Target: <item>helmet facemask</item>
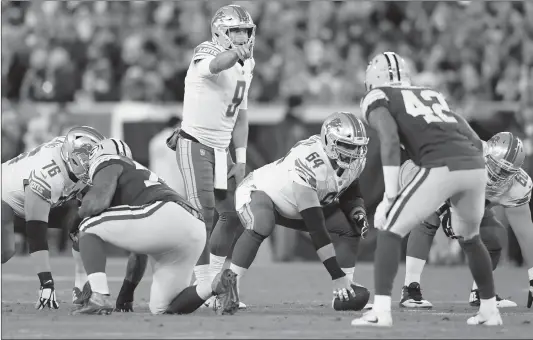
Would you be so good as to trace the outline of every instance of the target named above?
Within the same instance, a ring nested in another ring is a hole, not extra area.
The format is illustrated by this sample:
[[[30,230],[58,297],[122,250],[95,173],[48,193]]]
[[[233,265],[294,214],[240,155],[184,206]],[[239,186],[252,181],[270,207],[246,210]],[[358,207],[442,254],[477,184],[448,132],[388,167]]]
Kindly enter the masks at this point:
[[[212,41],[227,50],[234,48],[237,45],[242,45],[249,44],[252,49],[255,41],[255,36],[256,26],[253,22],[249,13],[240,6],[230,5],[231,6],[226,6],[218,10],[211,22]],[[234,30],[242,30],[242,29],[246,30],[247,37],[246,41],[233,41],[231,32]]]
[[[508,183],[517,175],[521,168],[517,168],[507,161],[502,159],[498,160],[494,159],[490,154],[486,156],[486,166],[488,178],[487,182],[487,186],[493,188],[500,187]]]
[[[367,150],[368,138],[356,138],[355,141],[342,138],[338,138],[333,134],[329,133],[327,136],[328,143],[325,147],[325,151],[329,158],[335,160],[341,169],[350,169],[358,172],[365,165]]]

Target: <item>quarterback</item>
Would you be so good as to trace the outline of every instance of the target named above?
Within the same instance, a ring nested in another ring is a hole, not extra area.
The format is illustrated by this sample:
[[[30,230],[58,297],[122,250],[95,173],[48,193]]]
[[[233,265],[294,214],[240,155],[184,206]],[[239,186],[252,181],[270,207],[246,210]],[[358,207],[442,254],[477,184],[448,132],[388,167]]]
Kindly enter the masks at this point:
[[[373,58],[367,67],[365,81],[367,92],[361,102],[361,111],[363,116],[379,135],[385,187],[385,194],[375,213],[374,225],[378,231],[374,268],[375,272],[375,293],[373,309],[351,322],[353,326],[392,327],[391,298],[393,282],[398,270],[402,240],[411,230],[434,212],[448,198],[453,211],[452,217],[455,230],[464,240],[463,247],[472,274],[479,287],[480,301],[479,313],[467,320],[468,325],[501,326],[502,321],[496,302],[494,283],[490,256],[479,235],[479,227],[483,216],[485,187],[487,178],[484,158],[477,137],[465,120],[453,112],[442,93],[434,89],[412,86],[409,71],[404,60],[394,52],[384,52]],[[420,169],[409,183],[400,189],[399,183],[400,161],[400,151],[402,144],[408,156]]]
[[[242,232],[242,227],[235,211],[234,202],[234,194],[237,184],[242,181],[245,175],[246,151],[248,135],[247,98],[255,62],[252,56],[256,27],[249,13],[239,5],[229,5],[221,8],[216,12],[211,22],[212,40],[203,42],[196,47],[185,78],[185,91],[181,129],[177,129],[167,141],[168,146],[176,152],[177,162],[184,180],[187,198],[196,209],[203,212],[207,231],[206,247],[195,268],[194,272],[198,282],[210,281],[220,271],[231,248],[236,234]],[[234,164],[228,149],[232,139],[236,155],[236,164]],[[220,217],[213,228],[215,208]]]
[[[491,209],[495,206],[502,206],[512,229],[515,233],[527,263],[531,267],[528,271],[530,285],[527,306],[531,307],[533,300],[533,252],[531,248],[533,241],[533,226],[530,209],[528,204],[531,198],[533,183],[530,177],[521,167],[525,158],[522,140],[508,132],[502,132],[493,136],[487,143],[483,143],[488,179],[485,192],[486,208],[481,224],[480,235],[488,250],[491,257],[493,270],[497,267],[500,258],[502,247],[501,240],[505,235],[505,229],[495,217]],[[446,202],[436,213],[414,229],[409,236],[407,251],[405,285],[402,292],[400,307],[415,308],[431,308],[432,304],[421,296],[420,279],[434,236],[442,221],[443,230],[448,237],[456,238],[451,220],[452,210]],[[402,165],[400,183],[408,183],[419,168],[410,161]],[[474,282],[469,301],[471,306],[479,306],[480,302],[479,293],[476,283]],[[512,301],[497,297],[498,308],[518,306]]]
[[[331,115],[324,121],[320,134],[299,142],[282,158],[251,172],[238,187],[236,193],[236,209],[245,229],[235,245],[232,255],[231,270],[236,273],[238,282],[251,265],[263,240],[271,234],[276,224],[295,229],[308,232],[320,259],[331,276],[334,294],[333,307],[338,310],[352,309],[359,310],[365,306],[369,296],[366,288],[353,284],[352,280],[359,241],[362,234],[366,232],[367,226],[364,204],[357,179],[365,167],[368,139],[363,123],[351,113],[339,112]],[[335,209],[341,209],[346,217],[345,223],[338,225],[326,225],[323,209],[336,204]],[[335,239],[336,250],[332,243],[332,235]]]
[[[2,164],[2,263],[6,263],[15,253],[14,229],[12,224],[3,223],[7,216],[12,216],[15,223],[25,223],[30,255],[34,261],[40,282],[40,296],[36,305],[36,309],[51,308],[59,308],[56,296],[49,258],[47,236],[48,227],[57,227],[57,221],[49,220],[52,215],[50,210],[60,206],[67,202],[75,202],[75,198],[86,188],[88,181],[88,162],[91,149],[105,137],[91,127],[81,126],[70,129],[65,136],[55,138]],[[66,215],[59,218],[74,223],[77,217],[77,204],[73,204],[71,209],[67,209]]]
[[[194,266],[205,245],[206,233],[201,213],[172,189],[158,176],[129,157],[129,147],[119,149],[115,140],[107,139],[101,142],[92,150],[89,161],[89,179],[92,185],[84,197],[78,213],[83,219],[79,228],[79,242],[80,252],[90,285],[91,294],[73,314],[111,314],[114,308],[109,296],[110,292],[105,271],[106,260],[105,243],[109,243],[135,254],[147,254],[153,268],[153,280],[151,288],[149,307],[152,314],[184,314],[193,312],[214,294],[220,295],[222,303],[221,313],[233,314],[238,308],[238,299],[235,274],[228,269],[221,272],[212,282],[189,286]]]

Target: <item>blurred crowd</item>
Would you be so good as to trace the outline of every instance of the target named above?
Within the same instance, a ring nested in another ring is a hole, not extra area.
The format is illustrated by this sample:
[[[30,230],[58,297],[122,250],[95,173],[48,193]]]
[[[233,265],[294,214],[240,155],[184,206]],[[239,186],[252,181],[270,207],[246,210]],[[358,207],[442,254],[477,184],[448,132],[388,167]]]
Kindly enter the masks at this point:
[[[527,84],[533,81],[533,1],[501,2],[454,1],[447,2],[315,1],[272,1],[233,1],[250,11],[258,28],[254,53],[257,64],[250,95],[253,101],[268,102],[295,97],[322,103],[358,102],[364,93],[364,71],[370,57],[385,50],[393,50],[404,56],[417,74],[414,81],[419,84],[436,86],[459,103],[470,99],[514,101],[531,97]],[[230,1],[60,1],[2,2],[2,95],[11,99],[48,102],[137,100],[154,102],[183,100],[183,83],[194,47],[210,37],[210,19],[216,10]]]

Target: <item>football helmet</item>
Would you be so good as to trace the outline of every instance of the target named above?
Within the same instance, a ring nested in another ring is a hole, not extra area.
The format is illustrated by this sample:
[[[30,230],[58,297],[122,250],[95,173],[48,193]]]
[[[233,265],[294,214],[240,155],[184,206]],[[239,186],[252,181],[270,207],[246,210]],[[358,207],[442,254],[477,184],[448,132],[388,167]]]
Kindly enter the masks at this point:
[[[365,77],[365,85],[367,92],[376,87],[385,86],[411,86],[410,72],[404,59],[394,52],[385,52],[374,57],[367,66]]]
[[[525,152],[523,147],[523,143],[520,139],[509,132],[500,132],[493,136],[487,143],[485,158],[488,177],[488,181],[487,186],[494,188],[504,185],[513,179],[520,170],[525,160]]]
[[[351,113],[347,112],[337,112],[330,115],[324,122],[321,129],[321,141],[326,154],[330,159],[335,160],[339,167],[346,169],[359,169],[364,166],[366,161],[367,147],[369,140],[366,133],[366,130],[361,120]]]
[[[235,29],[247,29],[248,39],[245,43],[251,44],[253,46],[255,39],[255,33],[256,27],[249,12],[239,5],[229,5],[221,8],[216,12],[211,22],[212,41],[227,50],[233,48],[237,43],[230,38],[230,30]]]
[[[90,160],[94,160],[101,155],[117,155],[126,157],[132,159],[132,153],[130,147],[126,143],[119,139],[113,138],[108,138],[103,140],[95,146],[92,150],[90,154]]]
[[[88,183],[89,179],[88,175],[90,154],[95,145],[102,141],[105,137],[92,127],[86,126],[79,126],[71,129],[66,134],[65,139],[61,148],[61,156],[68,168],[77,178],[85,183]]]

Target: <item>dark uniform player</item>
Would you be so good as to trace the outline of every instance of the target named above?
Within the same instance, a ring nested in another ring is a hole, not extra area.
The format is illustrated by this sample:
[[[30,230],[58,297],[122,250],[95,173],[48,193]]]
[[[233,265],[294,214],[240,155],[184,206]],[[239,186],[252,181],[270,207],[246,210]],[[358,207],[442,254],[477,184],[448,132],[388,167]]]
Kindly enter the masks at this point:
[[[79,213],[83,220],[80,226],[80,252],[88,277],[92,294],[74,314],[110,314],[114,307],[109,300],[109,291],[105,270],[106,259],[105,252],[105,242],[109,243],[137,254],[148,254],[153,268],[153,279],[149,306],[152,314],[171,313],[185,313],[192,312],[215,293],[222,295],[222,312],[234,312],[238,307],[235,276],[229,269],[223,272],[211,283],[187,288],[191,279],[193,268],[205,245],[206,233],[202,215],[185,200],[163,182],[157,175],[125,155],[131,155],[131,151],[123,142],[111,139],[105,139],[91,152],[89,176],[93,186],[84,197]]]
[[[375,213],[375,227],[379,229],[375,262],[375,296],[373,309],[360,318],[352,320],[353,326],[392,326],[391,305],[391,294],[394,278],[397,272],[400,258],[401,240],[414,227],[435,211],[445,200],[450,199],[454,227],[456,234],[464,238],[464,248],[473,276],[479,287],[481,302],[479,313],[468,319],[468,324],[501,325],[502,321],[496,304],[490,257],[479,236],[479,228],[484,210],[484,194],[487,177],[481,147],[473,142],[472,131],[464,119],[452,112],[442,94],[432,89],[411,86],[407,69],[404,60],[393,52],[386,52],[375,57],[370,63],[366,72],[366,84],[368,92],[361,102],[362,113],[370,126],[376,129],[380,138],[385,187],[385,194]],[[400,144],[404,147],[409,157],[420,169],[411,181],[399,192]]]

